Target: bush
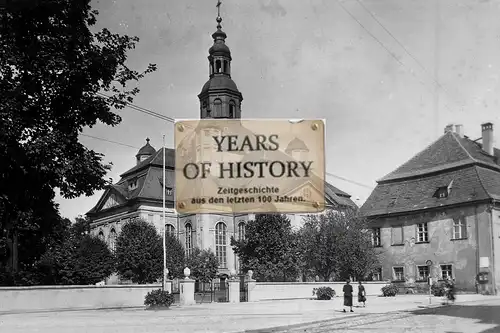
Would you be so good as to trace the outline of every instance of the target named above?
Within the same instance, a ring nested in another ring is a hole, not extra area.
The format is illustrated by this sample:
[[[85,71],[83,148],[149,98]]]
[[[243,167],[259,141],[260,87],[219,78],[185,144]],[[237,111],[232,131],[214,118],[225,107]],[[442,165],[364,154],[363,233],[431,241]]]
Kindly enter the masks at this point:
[[[381,288],[384,297],[393,297],[397,295],[398,293],[398,288],[397,286],[393,284],[390,284]]]
[[[155,289],[157,290],[153,290],[147,294],[145,298],[144,305],[154,308],[157,307],[164,307],[169,308],[174,302],[174,296],[167,291],[165,290],[159,289]]]
[[[435,282],[431,287],[431,291],[432,295],[440,297],[445,295],[445,287],[446,287],[445,283],[441,282]]]
[[[313,295],[315,295],[317,296],[317,300],[329,300],[333,298],[336,294],[334,290],[330,287],[321,287],[317,288],[314,288],[313,291]]]

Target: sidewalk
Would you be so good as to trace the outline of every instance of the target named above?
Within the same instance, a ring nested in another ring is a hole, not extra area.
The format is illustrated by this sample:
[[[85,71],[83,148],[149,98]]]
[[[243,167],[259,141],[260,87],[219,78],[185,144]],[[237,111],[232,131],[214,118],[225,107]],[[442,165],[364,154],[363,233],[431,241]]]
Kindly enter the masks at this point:
[[[200,304],[183,307],[173,307],[169,310],[149,311],[142,309],[132,309],[22,314],[6,314],[0,315],[0,331],[15,333],[43,332],[60,333],[73,332],[77,333],[84,332],[118,332],[123,333],[142,332],[239,332],[262,330],[270,331],[273,327],[280,327],[282,331],[291,325],[302,325],[307,323],[337,320],[341,321],[350,318],[369,315],[374,316],[384,316],[388,313],[399,313],[416,309],[420,306],[427,306],[429,302],[428,296],[420,295],[402,295],[394,297],[368,297],[366,308],[354,308],[355,313],[342,313],[343,298],[337,297],[329,301],[306,300],[270,301],[231,304],[223,303]],[[478,302],[499,301],[500,297],[494,296],[470,295],[458,295],[457,302]],[[442,298],[432,297],[431,306],[441,303]]]

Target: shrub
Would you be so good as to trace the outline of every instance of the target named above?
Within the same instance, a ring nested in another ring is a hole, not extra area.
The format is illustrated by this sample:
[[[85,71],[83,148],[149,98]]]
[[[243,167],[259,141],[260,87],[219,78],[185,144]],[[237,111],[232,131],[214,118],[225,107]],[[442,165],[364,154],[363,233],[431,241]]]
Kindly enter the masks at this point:
[[[314,288],[313,291],[313,295],[316,295],[318,300],[329,300],[333,298],[336,294],[334,290],[330,287],[320,287],[318,288]]]
[[[391,297],[396,296],[398,292],[398,288],[397,286],[393,284],[390,284],[381,288],[384,297]]]
[[[154,308],[157,307],[164,307],[169,308],[174,302],[174,296],[167,291],[165,290],[159,289],[155,289],[157,290],[153,290],[147,294],[145,298],[144,305]]]
[[[440,297],[445,295],[445,287],[446,287],[445,283],[441,282],[435,282],[431,287],[431,291],[432,295]]]

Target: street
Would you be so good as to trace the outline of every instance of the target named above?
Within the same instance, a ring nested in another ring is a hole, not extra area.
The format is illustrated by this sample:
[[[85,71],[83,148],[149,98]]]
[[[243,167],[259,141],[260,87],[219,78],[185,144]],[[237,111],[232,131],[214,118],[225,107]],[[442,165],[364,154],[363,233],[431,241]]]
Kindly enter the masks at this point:
[[[52,333],[115,332],[126,333],[149,332],[289,332],[438,332],[443,333],[468,332],[500,332],[500,297],[473,295],[461,296],[455,305],[435,308],[421,308],[428,305],[428,298],[421,295],[402,295],[392,298],[377,297],[369,298],[367,308],[354,308],[355,313],[342,313],[342,299],[338,297],[331,301],[302,300],[228,304],[224,303],[200,304],[187,307],[173,307],[169,310],[149,311],[142,309],[95,310],[33,313],[22,313],[0,314],[0,332],[19,333],[41,332]],[[433,298],[432,304],[437,305],[441,299]]]

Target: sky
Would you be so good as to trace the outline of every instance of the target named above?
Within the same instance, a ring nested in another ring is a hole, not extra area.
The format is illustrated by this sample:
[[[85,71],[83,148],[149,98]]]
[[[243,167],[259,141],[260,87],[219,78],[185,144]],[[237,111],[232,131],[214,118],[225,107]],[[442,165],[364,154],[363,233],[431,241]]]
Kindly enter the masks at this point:
[[[327,180],[335,186],[349,193],[358,205],[362,204],[376,185],[376,181],[402,164],[441,136],[448,123],[464,124],[464,134],[474,139],[481,137],[481,123],[488,122],[500,127],[499,84],[500,70],[500,0],[319,0],[297,1],[273,0],[223,0],[221,8],[222,24],[232,55],[232,77],[243,95],[242,118],[313,118],[326,120],[326,160]],[[129,52],[127,66],[137,70],[144,70],[150,62],[157,64],[158,70],[142,79],[137,85],[141,90],[133,104],[176,119],[199,118],[199,102],[197,96],[208,79],[208,50],[213,43],[211,35],[216,30],[217,0],[148,0],[140,3],[133,0],[94,0],[91,5],[100,12],[96,29],[107,28],[115,33],[137,36],[141,39],[135,50]],[[108,175],[116,182],[121,174],[135,165],[135,154],[149,136],[152,147],[160,148],[165,134],[167,147],[173,147],[173,124],[126,107],[118,112],[122,118],[121,124],[115,127],[100,125],[85,129],[83,133],[103,140],[83,136],[79,139],[90,149],[105,154],[105,162],[113,162],[113,168]],[[57,196],[61,215],[72,219],[87,212],[96,204],[103,192],[99,191],[92,196],[67,200]],[[494,127],[496,142],[500,142],[500,128]]]

